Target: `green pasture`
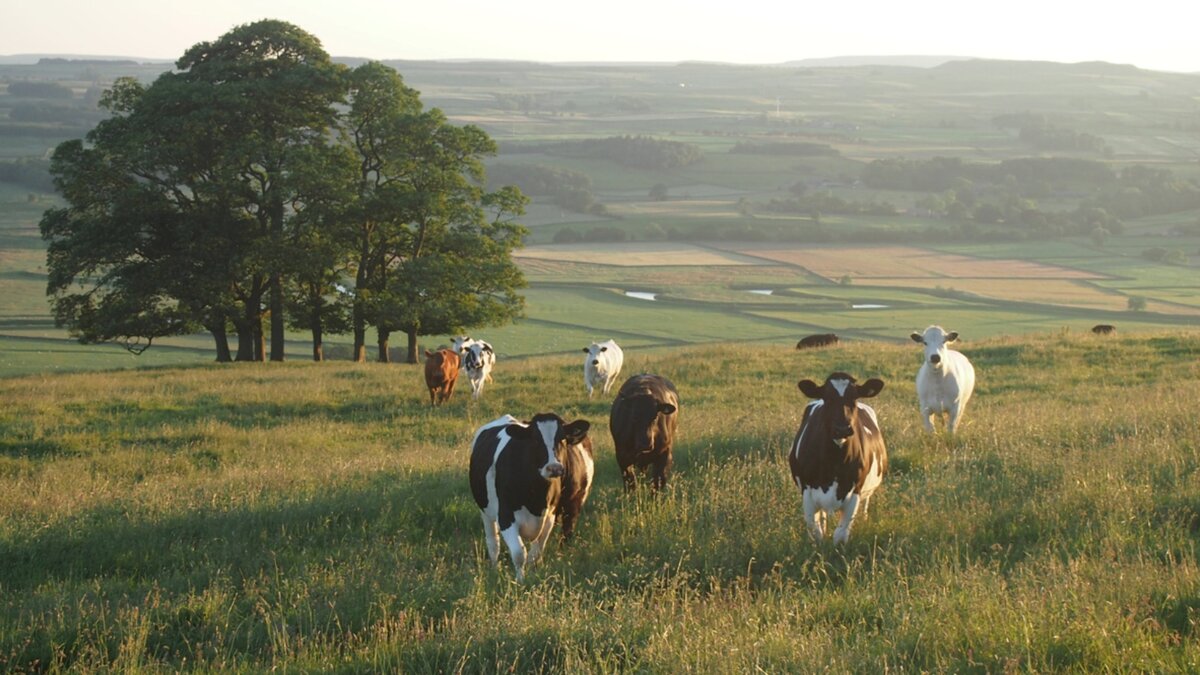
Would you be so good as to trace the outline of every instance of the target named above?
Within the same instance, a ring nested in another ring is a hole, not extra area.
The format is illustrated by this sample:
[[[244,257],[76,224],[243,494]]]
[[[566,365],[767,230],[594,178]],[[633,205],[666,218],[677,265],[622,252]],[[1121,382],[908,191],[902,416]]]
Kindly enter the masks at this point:
[[[852,672],[1192,672],[1199,666],[1200,554],[1194,530],[1200,519],[1200,436],[1191,403],[1200,393],[1200,339],[1175,331],[1107,338],[1059,331],[965,343],[981,378],[957,437],[922,431],[912,380],[919,359],[913,345],[848,343],[820,350],[728,344],[631,350],[628,366],[672,377],[682,398],[672,482],[661,495],[623,492],[606,426],[609,400],[585,398],[577,354],[502,361],[481,401],[459,393],[447,406],[430,410],[418,366],[344,363],[230,364],[0,379],[0,668],[12,672],[244,672],[274,670],[313,672],[722,672],[838,670]],[[497,570],[486,562],[479,518],[466,486],[467,450],[475,427],[506,412],[524,418],[541,409],[591,421],[597,464],[595,486],[571,546],[553,538],[542,563],[518,586],[504,552]],[[887,382],[874,405],[888,444],[891,464],[882,487],[845,547],[809,539],[785,458],[805,404],[795,381],[823,377],[835,369]]]

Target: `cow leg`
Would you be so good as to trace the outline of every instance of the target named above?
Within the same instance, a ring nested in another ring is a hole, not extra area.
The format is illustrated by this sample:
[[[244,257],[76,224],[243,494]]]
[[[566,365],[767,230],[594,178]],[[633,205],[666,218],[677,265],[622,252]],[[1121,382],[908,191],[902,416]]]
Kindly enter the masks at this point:
[[[948,433],[954,433],[957,427],[960,415],[962,411],[962,407],[956,405],[949,410],[948,415],[948,419],[946,427]]]
[[[447,403],[450,399],[457,381],[457,378],[449,381],[445,390],[443,401]]]
[[[500,533],[509,550],[514,568],[515,575],[518,582],[523,582],[524,578],[524,569],[527,559],[525,545],[521,538],[518,524],[514,523]]]
[[[553,530],[555,522],[555,517],[553,513],[547,513],[542,520],[541,529],[531,544],[529,550],[529,554],[527,558],[527,563],[530,567],[538,562],[544,549],[544,547]]]
[[[562,505],[560,511],[562,526],[562,537],[565,543],[570,541],[573,536],[573,532],[578,514],[583,505],[574,499]]]
[[[593,398],[593,385],[589,382],[585,381],[585,385],[587,389],[587,394],[589,400]]]
[[[842,516],[838,525],[833,534],[833,540],[835,544],[843,544],[847,542],[849,537],[852,524],[860,504],[860,496],[856,493],[850,493],[843,504]]]
[[[812,490],[803,490],[802,501],[804,516],[810,534],[814,540],[821,541],[824,536],[824,511],[819,509],[816,503],[815,497]]]
[[[482,379],[476,380],[473,376],[471,381],[473,392],[473,397],[476,401],[480,398],[483,387],[483,383]]]
[[[627,492],[632,492],[636,487],[636,483],[635,466],[632,464],[627,464],[619,462],[622,478]]]
[[[656,491],[665,487],[667,483],[672,463],[672,459],[669,451],[657,455],[653,463],[654,473],[652,481],[652,486]]]
[[[935,430],[933,421],[934,411],[931,407],[923,406],[921,415],[923,424],[926,431],[931,432]]]
[[[496,521],[491,518],[485,513],[481,512],[483,524],[485,543],[491,564],[494,566],[498,563],[499,541],[499,534]]]

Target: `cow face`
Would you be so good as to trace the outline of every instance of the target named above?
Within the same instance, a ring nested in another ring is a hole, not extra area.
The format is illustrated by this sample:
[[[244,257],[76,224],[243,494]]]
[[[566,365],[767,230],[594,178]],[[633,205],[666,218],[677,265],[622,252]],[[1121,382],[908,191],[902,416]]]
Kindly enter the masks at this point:
[[[606,346],[602,346],[596,343],[592,343],[589,347],[584,348],[582,351],[588,354],[585,360],[594,366],[600,364],[598,359],[600,354],[607,351],[608,347]]]
[[[676,406],[668,402],[660,401],[652,396],[643,394],[627,398],[630,412],[630,428],[632,432],[632,442],[637,451],[641,453],[650,452],[657,448],[661,426],[658,422],[660,417],[674,414],[677,410]]]
[[[547,480],[561,477],[566,473],[562,460],[567,448],[580,443],[586,438],[590,423],[585,420],[577,420],[568,424],[555,413],[539,413],[524,426],[514,425],[510,432],[514,437],[529,440],[536,449],[535,453],[540,475]]]
[[[483,353],[493,353],[491,345],[485,342],[474,340],[467,338],[468,342],[462,347],[463,361],[465,368],[472,370],[482,368],[484,364]]]
[[[923,334],[913,332],[910,337],[913,341],[924,345],[925,362],[935,369],[941,369],[945,359],[948,344],[955,342],[958,338],[958,332],[946,332],[939,326],[934,325],[927,328]]]
[[[873,378],[859,386],[854,377],[842,372],[835,372],[828,377],[822,386],[810,380],[804,380],[798,383],[799,388],[805,396],[822,401],[821,409],[826,413],[819,416],[826,428],[823,430],[839,448],[854,434],[854,430],[859,427],[858,418],[859,409],[857,403],[859,399],[874,397],[879,394],[884,385],[883,381]]]

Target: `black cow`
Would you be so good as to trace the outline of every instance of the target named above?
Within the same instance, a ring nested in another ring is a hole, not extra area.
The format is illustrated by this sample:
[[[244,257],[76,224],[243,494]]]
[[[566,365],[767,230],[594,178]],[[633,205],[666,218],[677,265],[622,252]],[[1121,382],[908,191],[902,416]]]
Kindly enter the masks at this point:
[[[1097,324],[1091,329],[1094,334],[1101,335],[1110,335],[1116,332],[1115,326],[1106,324]]]
[[[641,374],[630,377],[621,387],[611,409],[610,418],[610,429],[614,442],[616,456],[627,490],[635,487],[635,468],[641,471],[653,466],[652,485],[656,490],[665,487],[672,463],[672,446],[677,425],[679,398],[673,383],[665,377],[651,374]]]
[[[806,336],[799,341],[796,346],[797,350],[821,347],[833,345],[839,343],[839,337],[835,334],[829,333],[827,334],[815,334]]]
[[[517,580],[523,581],[526,564],[533,565],[540,556],[555,524],[556,516],[562,515],[564,536],[571,536],[580,509],[590,492],[594,470],[591,439],[587,435],[590,425],[585,419],[567,423],[555,413],[539,413],[528,422],[521,422],[508,414],[478,428],[472,444],[469,478],[472,494],[481,511],[486,546],[492,564],[497,565],[500,535],[510,552]],[[527,556],[524,541],[532,542]]]
[[[824,537],[826,515],[841,509],[842,517],[833,535],[835,544],[848,541],[853,520],[860,507],[865,517],[870,496],[880,484],[887,468],[886,447],[874,409],[858,400],[876,396],[885,385],[880,379],[869,379],[860,386],[852,376],[842,372],[834,372],[820,386],[810,380],[802,380],[798,386],[805,396],[816,400],[808,404],[789,456],[789,463],[794,481],[802,493],[804,516],[813,537],[819,541]]]

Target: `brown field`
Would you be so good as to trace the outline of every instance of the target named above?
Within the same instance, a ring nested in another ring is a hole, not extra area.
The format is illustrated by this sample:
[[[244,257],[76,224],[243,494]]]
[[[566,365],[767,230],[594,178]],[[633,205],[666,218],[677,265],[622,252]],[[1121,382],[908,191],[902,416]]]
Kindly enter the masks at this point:
[[[1080,270],[1011,259],[984,259],[904,246],[861,247],[765,244],[730,244],[721,247],[733,252],[803,267],[816,274],[831,280],[837,280],[847,275],[854,279],[884,278],[1003,279],[1104,279],[1102,275]]]
[[[685,243],[671,242],[639,242],[635,243],[598,243],[558,244],[531,246],[517,251],[513,255],[518,259],[536,259],[622,266],[652,266],[763,265],[764,261],[730,252],[713,250]]]
[[[855,285],[895,288],[910,288],[933,289],[938,287],[960,291],[983,297],[1008,301],[1025,302],[1117,311],[1127,310],[1128,299],[1126,295],[1108,291],[1077,280],[1065,279],[1033,279],[921,278],[901,277],[897,278],[861,277],[855,279]],[[1200,310],[1151,300],[1147,304],[1147,311],[1169,314],[1184,315],[1200,314]]]

